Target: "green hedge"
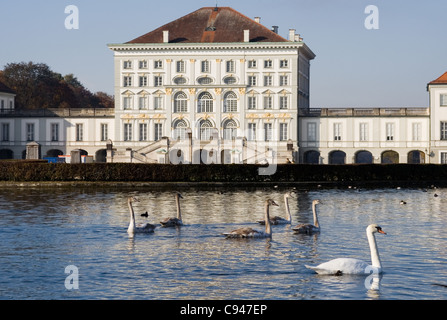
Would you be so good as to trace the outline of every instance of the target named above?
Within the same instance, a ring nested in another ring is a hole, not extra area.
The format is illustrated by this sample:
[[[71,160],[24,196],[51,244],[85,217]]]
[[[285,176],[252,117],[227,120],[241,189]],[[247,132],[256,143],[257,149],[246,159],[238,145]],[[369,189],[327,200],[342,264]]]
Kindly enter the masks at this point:
[[[60,182],[64,181],[109,182],[209,182],[272,183],[333,183],[340,184],[401,182],[409,184],[432,183],[439,185],[447,184],[447,165],[415,165],[403,164],[379,165],[277,165],[274,175],[259,175],[260,166],[254,165],[173,165],[151,164],[106,163],[84,164],[52,164],[40,162],[0,161],[0,181],[17,182]]]

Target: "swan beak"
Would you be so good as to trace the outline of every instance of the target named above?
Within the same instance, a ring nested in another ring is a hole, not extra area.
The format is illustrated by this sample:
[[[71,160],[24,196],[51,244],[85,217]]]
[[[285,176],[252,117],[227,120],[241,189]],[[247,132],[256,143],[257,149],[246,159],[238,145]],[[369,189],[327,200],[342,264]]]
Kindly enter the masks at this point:
[[[378,232],[386,235],[387,233],[380,229],[379,231],[378,229]]]

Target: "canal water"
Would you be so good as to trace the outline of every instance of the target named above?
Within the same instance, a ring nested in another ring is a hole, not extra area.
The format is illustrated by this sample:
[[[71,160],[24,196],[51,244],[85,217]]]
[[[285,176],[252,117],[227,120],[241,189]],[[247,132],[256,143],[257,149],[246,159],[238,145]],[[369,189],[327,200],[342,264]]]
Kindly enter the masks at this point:
[[[311,236],[295,234],[289,225],[274,226],[272,239],[226,240],[221,233],[247,226],[262,229],[255,221],[263,218],[264,200],[271,197],[281,206],[270,209],[272,215],[285,216],[283,194],[291,189],[270,187],[247,189],[233,187],[197,188],[180,186],[175,190],[161,190],[156,188],[32,187],[3,187],[0,191],[0,299],[97,299],[206,300],[211,299],[314,300],[339,299],[356,300],[447,299],[447,189],[428,188],[424,189],[358,189],[354,188],[298,190],[290,202],[293,224],[312,222],[311,200],[318,199],[322,202],[317,208],[321,227],[321,234]],[[321,276],[306,268],[338,257],[351,257],[371,262],[365,230],[370,223],[378,223],[388,235],[377,234],[376,238],[384,270],[380,277],[364,276]],[[155,223],[176,213],[174,194],[178,191],[183,195],[181,204],[185,226],[179,229],[157,228],[154,234],[138,234],[130,238],[126,230],[129,223],[128,196],[137,196],[141,202],[135,204],[136,221]],[[140,216],[147,211],[148,218]]]

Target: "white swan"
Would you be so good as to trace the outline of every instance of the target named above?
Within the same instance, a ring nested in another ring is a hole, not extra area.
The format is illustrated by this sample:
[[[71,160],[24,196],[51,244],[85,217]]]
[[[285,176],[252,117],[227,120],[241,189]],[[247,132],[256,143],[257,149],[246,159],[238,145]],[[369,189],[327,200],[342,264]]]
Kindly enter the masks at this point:
[[[292,220],[288,201],[289,197],[292,197],[292,194],[289,192],[284,195],[284,199],[286,214],[286,218],[284,218],[277,216],[270,218],[270,222],[272,225],[285,224],[291,224]],[[258,220],[257,222],[262,225],[265,225],[265,220]]]
[[[180,199],[183,199],[182,195],[180,193],[176,193],[175,197],[176,201],[177,209],[177,217],[175,218],[167,218],[160,222],[163,228],[164,227],[172,227],[183,226],[182,218],[181,213],[180,203]]]
[[[265,231],[260,231],[253,229],[249,227],[240,228],[232,231],[228,233],[222,233],[228,238],[271,238],[272,234],[269,213],[269,209],[270,205],[277,206],[279,205],[271,199],[265,200],[265,210],[264,214],[266,223],[265,224]]]
[[[339,275],[348,274],[370,274],[372,270],[375,273],[382,273],[382,267],[374,234],[379,233],[386,234],[378,224],[371,224],[366,229],[367,236],[370,248],[372,265],[369,264],[361,260],[349,258],[340,258],[329,261],[316,266],[309,266],[305,265],[305,267],[313,270],[319,274]]]
[[[322,202],[319,200],[313,200],[312,205],[314,224],[300,224],[295,227],[292,228],[293,231],[298,233],[307,234],[311,234],[320,232],[320,227],[317,214],[316,209],[317,204],[320,204]]]
[[[130,213],[130,221],[128,229],[128,233],[132,234],[137,233],[151,233],[155,231],[156,226],[148,223],[136,225],[135,218],[135,216],[133,206],[133,202],[139,202],[139,200],[135,197],[129,197],[128,200],[128,205]]]

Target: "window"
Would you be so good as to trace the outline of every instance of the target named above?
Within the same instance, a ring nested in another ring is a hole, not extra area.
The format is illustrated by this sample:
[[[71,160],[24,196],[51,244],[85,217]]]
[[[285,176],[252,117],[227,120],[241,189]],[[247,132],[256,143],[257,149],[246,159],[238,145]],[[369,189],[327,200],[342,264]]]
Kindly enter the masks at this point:
[[[386,141],[394,141],[394,123],[386,123]]]
[[[198,111],[199,113],[208,112],[213,112],[213,99],[210,93],[206,92],[204,92],[200,94],[198,100]]]
[[[440,97],[440,106],[447,106],[447,94],[441,94]]]
[[[85,140],[83,138],[84,132],[83,128],[83,124],[76,124],[75,129],[76,127],[76,141],[81,141]]]
[[[342,139],[341,133],[342,129],[342,124],[340,123],[334,123],[333,127],[334,131],[334,141],[341,141]]]
[[[123,81],[123,86],[126,87],[131,87],[132,85],[132,77],[130,76],[124,76]]]
[[[307,140],[310,141],[314,142],[317,141],[316,127],[316,123],[312,122],[313,123],[307,123]]]
[[[174,79],[174,83],[178,85],[183,85],[187,83],[187,82],[186,78],[182,77],[178,77]]]
[[[273,82],[273,77],[269,75],[268,76],[264,76],[264,86],[272,86]]]
[[[288,124],[284,123],[281,123],[280,126],[280,141],[287,141],[288,139]]]
[[[187,125],[186,121],[182,120],[175,121],[173,134],[173,139],[180,140],[186,140],[186,133]]]
[[[264,63],[264,68],[271,68],[273,67],[273,63],[272,60],[265,60]]]
[[[146,141],[148,140],[147,129],[147,123],[140,123],[139,126],[139,141]]]
[[[251,60],[249,61],[248,62],[248,68],[256,68],[257,66],[257,61],[255,60]]]
[[[161,69],[163,68],[163,64],[161,60],[157,60],[155,61],[154,62],[154,69]]]
[[[163,125],[159,123],[156,123],[154,127],[154,140],[157,141],[161,140],[163,136]]]
[[[147,76],[140,76],[139,79],[139,87],[143,87],[147,86]]]
[[[130,61],[124,61],[123,65],[124,69],[131,69],[132,67],[132,62]]]
[[[250,141],[255,141],[256,139],[256,123],[249,123],[248,126],[248,134],[247,139]]]
[[[367,141],[369,140],[368,135],[368,123],[360,123],[360,125],[359,130],[360,128],[359,136],[359,140],[362,141]]]
[[[125,124],[124,125],[124,141],[131,141],[132,139],[132,124],[127,123]]]
[[[132,107],[132,97],[128,96],[127,96],[123,98],[123,109],[131,109]]]
[[[253,110],[257,108],[257,98],[254,96],[250,96],[252,97],[248,97],[248,108],[249,110]]]
[[[154,85],[155,87],[159,87],[163,85],[162,77],[160,76],[155,76],[154,79]]]
[[[27,123],[26,126],[26,140],[29,141],[34,141],[35,139],[35,127],[34,123]]]
[[[441,130],[440,135],[441,133],[440,138],[442,140],[447,140],[447,122],[443,121],[441,123],[441,128],[440,128]]]
[[[421,127],[422,127],[421,123],[413,123],[412,126],[412,140],[415,141],[421,141]]]
[[[147,61],[145,60],[141,60],[143,61],[139,61],[139,69],[146,69],[148,68]]]
[[[9,134],[10,130],[10,126],[9,123],[3,123],[2,126],[2,141],[9,141],[10,139]]]
[[[224,83],[228,85],[235,84],[237,82],[236,78],[232,77],[228,77],[224,79]]]
[[[201,85],[208,85],[213,83],[213,79],[208,77],[203,77],[199,79],[198,78],[198,83]]]
[[[280,102],[280,109],[288,109],[288,106],[289,102],[288,104],[289,98],[286,96],[282,96],[278,99],[280,99],[279,104]]]
[[[178,92],[174,97],[174,113],[177,113],[188,112],[187,97],[187,95],[183,92]]]
[[[235,121],[233,120],[227,120],[224,125],[224,132],[223,136],[224,140],[234,140],[237,136],[237,125]]]
[[[257,77],[255,76],[249,76],[248,79],[248,85],[251,86],[256,86],[257,84]]]
[[[204,73],[209,73],[210,71],[210,62],[206,60],[205,60],[201,62],[201,72]]]
[[[264,126],[264,141],[271,141],[273,137],[272,123],[265,123]]]
[[[138,99],[138,104],[139,104],[138,106],[140,110],[147,109],[148,107],[147,103],[148,99],[147,96],[143,95],[145,96],[140,96]]]
[[[272,105],[273,101],[273,100],[271,96],[264,96],[264,109],[272,109],[273,103]]]
[[[447,164],[447,152],[441,152],[440,155],[441,164]]]
[[[235,93],[233,92],[229,92],[225,94],[224,99],[224,112],[237,112],[237,97]]]
[[[287,60],[280,60],[280,68],[288,68],[289,65],[289,61]]]
[[[286,75],[281,75],[279,81],[280,79],[280,86],[288,86],[288,76]]]
[[[101,141],[107,141],[108,139],[108,124],[101,124]]]
[[[163,97],[159,96],[155,96],[157,97],[154,97],[154,110],[160,110],[164,109],[163,106]]]
[[[5,107],[5,101],[3,100],[1,100],[0,106],[0,110],[3,111]]]
[[[57,123],[52,123],[51,126],[51,141],[53,141],[54,142],[59,141],[59,124]]]
[[[177,61],[176,66],[176,71],[179,73],[185,73],[185,62],[183,61]]]
[[[226,62],[226,72],[229,73],[234,73],[235,71],[235,62],[232,60],[230,60]]]
[[[213,127],[212,123],[208,120],[202,120],[200,124],[200,140],[206,141],[211,140],[212,136],[212,131]]]

